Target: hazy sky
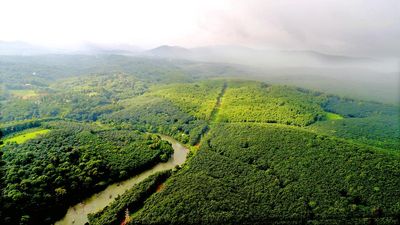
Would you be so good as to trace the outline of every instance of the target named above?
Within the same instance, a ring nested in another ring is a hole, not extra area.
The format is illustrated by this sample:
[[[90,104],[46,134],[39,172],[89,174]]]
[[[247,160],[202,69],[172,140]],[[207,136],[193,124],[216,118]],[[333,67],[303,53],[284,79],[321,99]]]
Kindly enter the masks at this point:
[[[400,0],[205,0],[108,0],[0,0],[0,40],[11,41],[16,40],[51,46],[73,46],[85,41],[100,43],[127,43],[142,47],[149,48],[164,44],[190,47],[208,45],[240,45],[257,48],[306,49],[343,54],[400,57]]]

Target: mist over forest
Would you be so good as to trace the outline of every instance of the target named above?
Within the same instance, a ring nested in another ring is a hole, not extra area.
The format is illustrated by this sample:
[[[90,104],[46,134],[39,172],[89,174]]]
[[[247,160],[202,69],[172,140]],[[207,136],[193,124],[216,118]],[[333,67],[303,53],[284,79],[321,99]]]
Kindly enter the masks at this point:
[[[78,49],[65,49],[59,50],[40,47],[20,42],[3,42],[0,46],[0,56],[12,55],[16,61],[41,65],[48,61],[42,61],[54,54],[56,59],[64,55],[72,61],[68,62],[53,62],[57,65],[67,63],[73,63],[73,59],[73,55],[85,56],[93,66],[97,57],[105,57],[109,55],[119,55],[129,59],[135,60],[140,58],[147,59],[165,60],[180,67],[184,63],[207,67],[224,67],[229,68],[227,72],[216,71],[215,76],[232,76],[267,81],[274,83],[294,85],[346,96],[350,96],[361,99],[380,101],[395,104],[399,104],[399,60],[392,58],[376,58],[326,54],[314,51],[266,50],[259,50],[238,46],[208,46],[188,49],[184,47],[163,45],[152,49],[146,50],[128,45],[111,45],[91,44],[87,43]],[[29,73],[36,71],[25,71]],[[211,70],[209,76],[213,75]]]

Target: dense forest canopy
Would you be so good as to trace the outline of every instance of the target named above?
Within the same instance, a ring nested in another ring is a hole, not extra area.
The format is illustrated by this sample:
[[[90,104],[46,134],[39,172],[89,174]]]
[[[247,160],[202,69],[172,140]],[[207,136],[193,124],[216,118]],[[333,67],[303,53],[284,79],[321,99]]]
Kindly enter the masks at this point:
[[[1,148],[4,154],[2,159],[5,163],[4,189],[3,190],[5,217],[1,218],[7,223],[14,223],[19,220],[23,223],[27,222],[32,223],[49,223],[59,216],[61,212],[67,208],[69,204],[73,203],[89,194],[101,189],[113,182],[126,178],[130,175],[137,173],[161,161],[166,161],[172,152],[172,147],[155,135],[145,134],[138,131],[126,130],[118,130],[111,128],[104,128],[96,125],[67,122],[51,122],[41,126],[51,129],[49,133],[21,144],[10,143]]]
[[[232,224],[264,224],[266,220],[271,223],[284,224],[296,221],[310,221],[317,224],[364,224],[371,218],[395,224],[399,215],[399,156],[383,153],[376,149],[305,131],[300,129],[277,125],[257,124],[219,124],[212,129],[196,154],[190,161],[187,169],[168,180],[167,187],[163,192],[151,196],[145,203],[144,208],[134,215],[132,224],[217,224],[221,223]]]

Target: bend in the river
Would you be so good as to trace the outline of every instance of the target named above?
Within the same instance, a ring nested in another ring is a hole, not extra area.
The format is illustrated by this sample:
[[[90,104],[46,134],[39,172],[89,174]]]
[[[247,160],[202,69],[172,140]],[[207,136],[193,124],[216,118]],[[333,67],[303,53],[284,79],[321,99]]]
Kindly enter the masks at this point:
[[[149,176],[157,172],[172,169],[177,165],[182,165],[185,161],[189,150],[180,143],[171,137],[163,135],[160,135],[162,139],[167,141],[171,143],[174,150],[174,152],[171,157],[167,162],[157,164],[157,165],[143,172],[132,177],[127,180],[109,185],[106,189],[100,192],[95,194],[81,202],[69,208],[66,214],[62,219],[55,223],[55,225],[83,225],[88,222],[87,215],[91,213],[94,213],[102,209],[111,203],[115,198],[145,179]]]

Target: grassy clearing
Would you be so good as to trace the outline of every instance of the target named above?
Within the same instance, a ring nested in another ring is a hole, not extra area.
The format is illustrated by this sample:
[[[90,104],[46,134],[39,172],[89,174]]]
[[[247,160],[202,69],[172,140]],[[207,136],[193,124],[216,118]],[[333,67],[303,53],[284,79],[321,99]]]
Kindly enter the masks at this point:
[[[11,95],[12,95],[19,98],[26,99],[32,98],[37,96],[38,94],[33,90],[28,90],[22,89],[20,90],[10,90]]]
[[[18,135],[17,135],[7,138],[4,139],[4,144],[15,142],[18,144],[20,144],[26,142],[26,141],[37,137],[37,136],[45,134],[49,132],[51,130],[47,129],[30,129],[23,132],[22,132]]]
[[[342,120],[343,118],[341,115],[334,113],[327,112],[326,115],[326,119],[329,120]]]

